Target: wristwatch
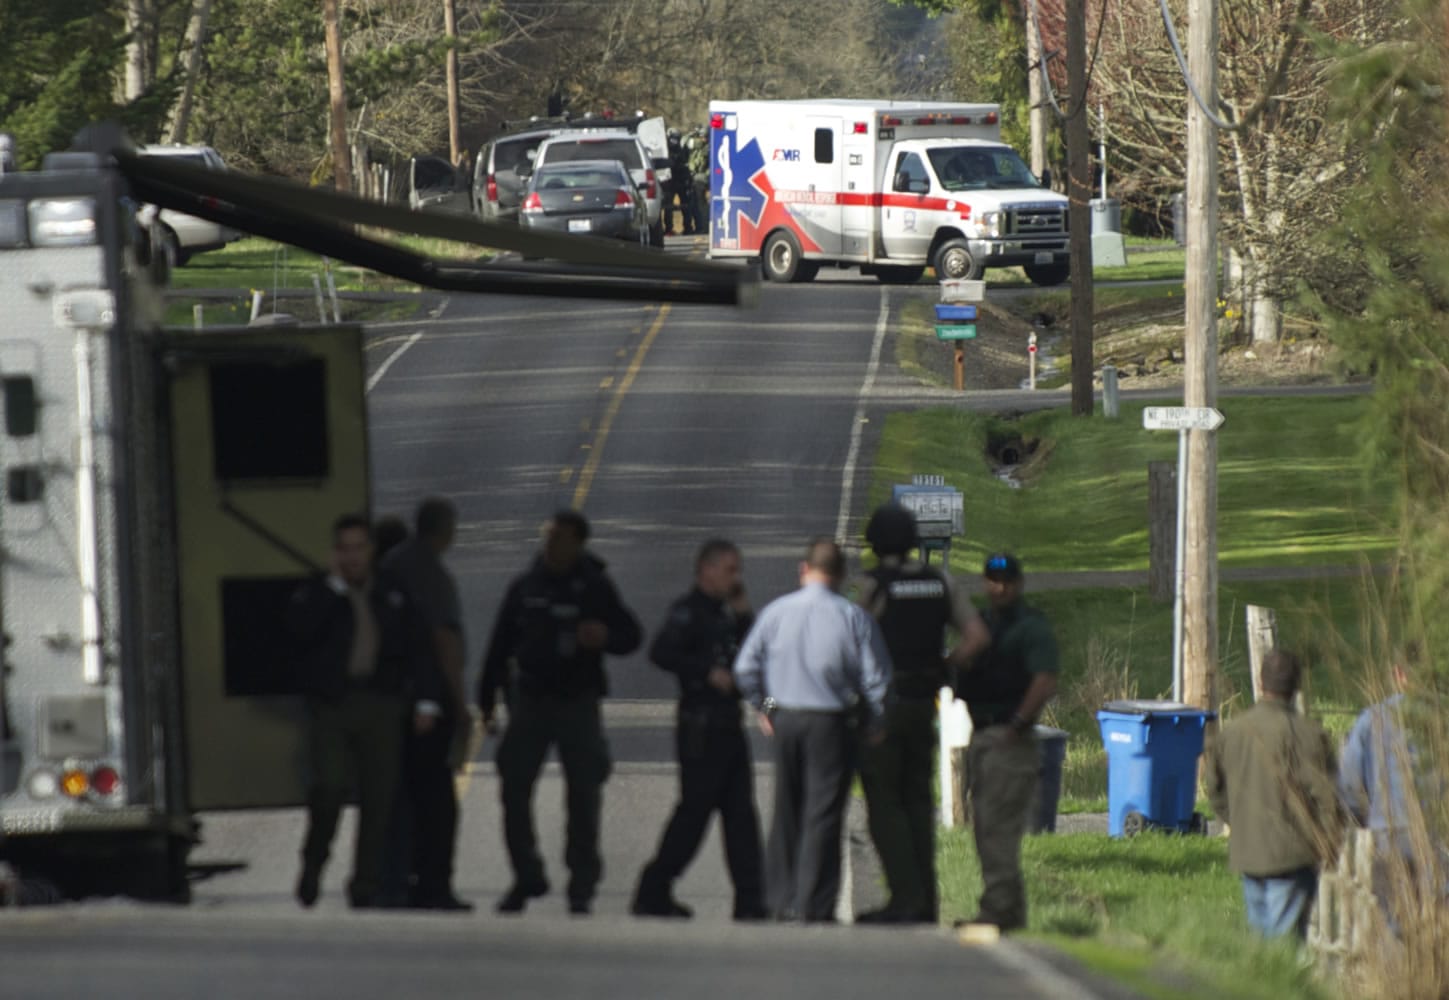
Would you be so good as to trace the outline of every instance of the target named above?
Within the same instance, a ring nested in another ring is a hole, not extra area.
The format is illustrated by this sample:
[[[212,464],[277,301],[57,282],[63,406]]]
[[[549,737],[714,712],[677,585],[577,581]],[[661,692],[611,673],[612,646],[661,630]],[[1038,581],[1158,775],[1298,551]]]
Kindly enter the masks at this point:
[[[772,697],[765,697],[762,702],[760,711],[767,717],[773,715],[778,706],[777,701]]]

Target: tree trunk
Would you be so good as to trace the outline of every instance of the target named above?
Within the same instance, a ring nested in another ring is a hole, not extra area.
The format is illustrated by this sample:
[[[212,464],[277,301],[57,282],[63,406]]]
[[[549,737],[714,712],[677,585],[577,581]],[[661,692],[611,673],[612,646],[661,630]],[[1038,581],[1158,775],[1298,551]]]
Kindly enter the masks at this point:
[[[193,98],[201,67],[206,37],[206,28],[211,0],[194,0],[185,43],[185,73],[177,105],[174,110],[166,141],[173,143],[182,143],[186,141]]]
[[[1030,168],[1039,179],[1046,166],[1046,138],[1048,110],[1042,88],[1042,71],[1039,65],[1043,57],[1037,19],[1027,16],[1027,43],[1030,137]]]
[[[323,9],[330,103],[330,137],[336,190],[347,193],[352,190],[347,120],[347,111],[339,20],[339,0],[323,0]]]
[[[140,97],[149,86],[154,68],[149,57],[149,41],[151,29],[149,6],[149,0],[126,0],[125,12],[128,35],[125,66],[123,99],[128,103]]]

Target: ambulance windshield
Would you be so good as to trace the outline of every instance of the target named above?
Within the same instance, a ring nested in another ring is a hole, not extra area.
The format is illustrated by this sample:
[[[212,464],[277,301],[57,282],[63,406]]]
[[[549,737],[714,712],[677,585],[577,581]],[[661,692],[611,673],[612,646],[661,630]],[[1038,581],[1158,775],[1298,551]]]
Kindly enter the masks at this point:
[[[1014,150],[1008,147],[959,146],[933,148],[928,151],[929,160],[942,186],[949,191],[995,189],[1038,188],[1042,185]]]

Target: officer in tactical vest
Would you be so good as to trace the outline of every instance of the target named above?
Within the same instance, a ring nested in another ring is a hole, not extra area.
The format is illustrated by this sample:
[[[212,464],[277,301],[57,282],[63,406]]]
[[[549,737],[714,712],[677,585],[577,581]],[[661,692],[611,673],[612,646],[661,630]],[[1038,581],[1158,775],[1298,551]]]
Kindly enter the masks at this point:
[[[877,619],[894,665],[884,742],[864,748],[861,769],[872,839],[880,856],[891,896],[885,907],[856,916],[860,923],[935,923],[937,904],[932,784],[937,692],[948,679],[948,661],[944,654],[949,629],[960,638],[950,655],[949,665],[963,665],[989,644],[989,634],[964,592],[953,587],[947,574],[908,557],[919,545],[915,516],[901,505],[889,504],[874,511],[865,534],[880,563],[861,582],[858,600]]]
[[[1026,924],[1026,896],[1020,864],[1020,847],[1036,792],[1040,766],[1034,726],[1039,713],[1055,693],[1059,669],[1057,645],[1050,624],[1042,613],[1024,602],[1024,578],[1020,561],[1010,554],[993,554],[985,561],[984,578],[988,607],[983,617],[991,638],[990,647],[956,681],[956,695],[966,701],[974,728],[967,758],[974,831],[984,886],[976,918],[961,923],[993,925],[1001,931],[1017,930]]]

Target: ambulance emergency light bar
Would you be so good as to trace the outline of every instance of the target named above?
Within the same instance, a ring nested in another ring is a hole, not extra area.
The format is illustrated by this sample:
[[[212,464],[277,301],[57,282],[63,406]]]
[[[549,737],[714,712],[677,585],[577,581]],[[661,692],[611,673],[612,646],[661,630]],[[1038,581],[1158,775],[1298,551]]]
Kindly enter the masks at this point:
[[[999,121],[997,112],[989,112],[976,117],[942,113],[933,113],[909,118],[893,115],[881,116],[880,127],[895,127],[909,124],[923,126],[946,125],[969,125],[973,124],[994,125]],[[711,129],[722,129],[726,127],[725,115],[721,113],[711,113],[710,123]],[[852,124],[852,134],[860,135],[868,134],[868,123],[857,121]]]

